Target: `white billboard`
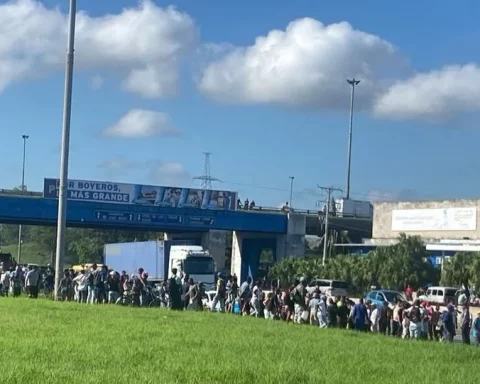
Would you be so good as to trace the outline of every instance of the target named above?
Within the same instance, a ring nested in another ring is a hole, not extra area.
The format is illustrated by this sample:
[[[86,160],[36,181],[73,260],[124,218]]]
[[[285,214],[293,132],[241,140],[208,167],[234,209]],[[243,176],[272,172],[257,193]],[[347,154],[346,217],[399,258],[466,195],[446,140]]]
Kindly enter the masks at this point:
[[[476,207],[468,207],[464,208],[450,208],[428,209],[418,209],[392,210],[392,231],[401,232],[434,231],[475,231],[477,226],[477,216]]]

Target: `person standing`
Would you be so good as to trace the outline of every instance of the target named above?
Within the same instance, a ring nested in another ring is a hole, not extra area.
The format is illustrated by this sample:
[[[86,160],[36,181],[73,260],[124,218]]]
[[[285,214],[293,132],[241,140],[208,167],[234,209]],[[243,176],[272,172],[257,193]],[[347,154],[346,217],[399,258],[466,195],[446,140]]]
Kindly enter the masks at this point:
[[[355,330],[360,331],[364,331],[365,327],[369,320],[367,314],[367,307],[365,306],[363,298],[361,298],[358,304],[355,304],[354,308],[353,306],[352,317]]]
[[[226,285],[225,281],[222,277],[221,273],[219,272],[217,276],[216,291],[215,297],[214,297],[212,305],[212,311],[215,313],[216,309],[218,303],[220,307],[220,312],[225,312]]]
[[[456,327],[456,325],[453,316],[454,318],[455,309],[453,305],[448,303],[447,310],[442,316],[442,320],[444,325],[444,340],[445,340],[451,343],[453,342],[456,332],[455,333]]]
[[[478,311],[477,316],[473,322],[473,331],[474,343],[476,347],[480,346],[480,311],[479,313]]]
[[[461,317],[461,325],[462,339],[464,344],[470,345],[470,334],[472,326],[472,319],[470,309],[469,307],[468,302],[464,305],[463,311]]]
[[[39,273],[36,266],[31,266],[29,269],[28,273],[26,274],[25,283],[25,287],[29,298],[34,298],[34,299],[38,298],[38,284],[39,286],[40,278]]]
[[[303,312],[305,311],[306,293],[306,281],[304,277],[301,277],[298,285],[294,289],[291,293],[293,299],[294,305],[294,322],[300,324],[303,322],[302,319]]]
[[[172,271],[172,275],[169,281],[169,292],[170,308],[173,310],[177,310],[181,311],[183,309],[182,302],[181,288],[182,284],[181,285],[181,280],[177,275],[177,269],[173,267]]]

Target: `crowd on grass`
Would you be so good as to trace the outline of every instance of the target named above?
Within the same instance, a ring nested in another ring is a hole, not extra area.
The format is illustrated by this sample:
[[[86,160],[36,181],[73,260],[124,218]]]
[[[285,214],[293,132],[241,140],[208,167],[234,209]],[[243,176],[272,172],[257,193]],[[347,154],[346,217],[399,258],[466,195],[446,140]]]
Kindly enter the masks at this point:
[[[106,265],[99,268],[94,263],[89,270],[82,270],[77,273],[72,269],[64,271],[60,283],[59,300],[93,304],[128,304],[134,306],[164,306],[174,310],[209,310],[273,320],[278,320],[323,328],[339,328],[380,334],[398,338],[453,342],[455,336],[460,333],[464,344],[471,344],[471,334],[475,345],[480,345],[480,312],[473,315],[467,299],[459,309],[452,301],[444,310],[426,301],[414,300],[412,304],[406,301],[397,301],[392,305],[386,302],[378,306],[369,301],[360,300],[356,303],[347,297],[327,297],[318,286],[308,290],[306,281],[303,277],[296,281],[289,288],[268,290],[263,280],[253,282],[250,276],[239,285],[236,275],[225,278],[218,274],[211,301],[203,284],[180,274],[174,269],[171,276],[167,281],[154,285],[149,282],[147,272],[140,268],[135,274],[129,275],[125,272],[108,271]],[[1,272],[0,279],[0,294],[4,295],[20,296],[23,290],[29,298],[37,299],[39,290],[53,291],[54,271],[48,267],[41,273],[37,266],[25,267],[18,266]]]

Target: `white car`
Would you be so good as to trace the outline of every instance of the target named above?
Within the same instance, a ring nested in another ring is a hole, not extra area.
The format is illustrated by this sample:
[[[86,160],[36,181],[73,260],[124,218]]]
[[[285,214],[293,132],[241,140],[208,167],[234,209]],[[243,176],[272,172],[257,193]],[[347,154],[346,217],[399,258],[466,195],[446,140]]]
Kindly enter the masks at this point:
[[[329,297],[348,296],[348,285],[344,282],[339,280],[317,279],[313,279],[307,287],[307,292],[311,293],[315,291],[318,285],[321,293]]]

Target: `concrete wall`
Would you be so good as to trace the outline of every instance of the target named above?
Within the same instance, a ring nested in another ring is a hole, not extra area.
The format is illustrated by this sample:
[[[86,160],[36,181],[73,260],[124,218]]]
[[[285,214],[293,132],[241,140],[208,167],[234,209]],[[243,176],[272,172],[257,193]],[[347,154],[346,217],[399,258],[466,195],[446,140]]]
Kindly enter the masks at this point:
[[[401,232],[392,231],[392,210],[423,209],[456,208],[468,208],[475,207],[477,216],[477,226],[476,230],[460,231],[441,230],[433,231],[401,231],[409,235],[418,235],[425,239],[461,239],[465,238],[476,239],[480,239],[480,228],[478,224],[480,221],[480,200],[475,200],[464,199],[460,200],[423,201],[397,202],[390,202],[374,203],[373,226],[373,239],[392,239],[398,237]]]

